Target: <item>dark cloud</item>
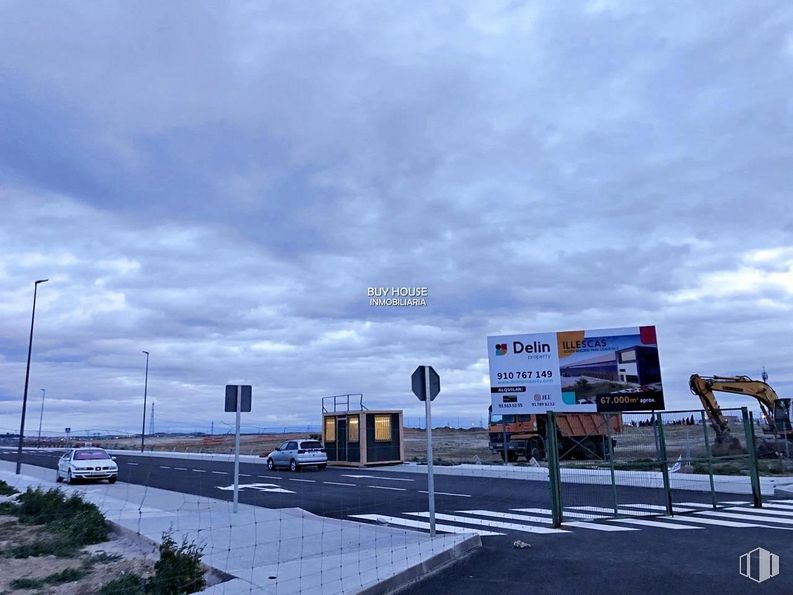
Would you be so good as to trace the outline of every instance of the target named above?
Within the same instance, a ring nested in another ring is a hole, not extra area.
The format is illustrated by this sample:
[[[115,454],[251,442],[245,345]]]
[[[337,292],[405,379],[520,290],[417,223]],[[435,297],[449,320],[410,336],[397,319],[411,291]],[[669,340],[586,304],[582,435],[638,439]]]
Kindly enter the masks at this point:
[[[485,336],[493,334],[657,323],[671,407],[695,406],[685,382],[691,372],[757,375],[764,364],[783,394],[793,381],[785,356],[793,290],[792,214],[787,204],[793,143],[789,91],[793,83],[793,11],[777,3],[708,3],[685,8],[602,0],[580,5],[506,3],[402,6],[354,2],[329,5],[170,3],[166,6],[4,4],[0,10],[0,119],[0,205],[0,430],[14,430],[22,388],[33,279],[50,277],[40,296],[31,386],[48,388],[50,427],[137,428],[145,349],[152,353],[150,387],[161,423],[175,428],[220,421],[219,387],[230,381],[252,382],[258,389],[251,425],[270,426],[317,423],[323,394],[361,392],[379,406],[406,407],[409,417],[421,415],[406,381],[417,363],[434,363],[445,381],[436,416],[478,422],[487,405]],[[371,286],[427,286],[427,308],[401,309],[369,306],[366,291]]]

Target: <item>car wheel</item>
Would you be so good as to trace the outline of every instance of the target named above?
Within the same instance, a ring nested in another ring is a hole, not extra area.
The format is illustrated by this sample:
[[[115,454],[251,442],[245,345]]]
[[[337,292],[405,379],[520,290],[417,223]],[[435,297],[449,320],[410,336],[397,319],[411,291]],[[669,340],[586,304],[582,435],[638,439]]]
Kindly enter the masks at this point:
[[[112,477],[108,480],[110,484],[112,484],[116,483],[117,479],[117,477]]]
[[[327,464],[320,464],[319,466],[318,464],[318,469],[321,470],[325,470],[327,466]]]
[[[298,471],[299,468],[295,460],[293,458],[290,462],[290,470],[294,472],[297,471]]]
[[[65,483],[70,485],[74,483],[74,479],[72,478],[72,474],[70,468],[68,471],[67,469],[67,474],[66,476]]]
[[[273,460],[270,458],[268,458],[267,461],[267,467],[270,471],[274,470],[275,465],[274,464]]]

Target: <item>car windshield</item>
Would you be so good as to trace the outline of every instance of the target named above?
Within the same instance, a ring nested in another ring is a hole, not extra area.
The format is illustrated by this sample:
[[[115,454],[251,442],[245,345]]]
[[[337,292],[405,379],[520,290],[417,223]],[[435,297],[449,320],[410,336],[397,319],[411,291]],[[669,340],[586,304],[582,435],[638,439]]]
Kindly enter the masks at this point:
[[[87,450],[83,451],[79,451],[75,452],[74,459],[77,460],[88,460],[109,459],[110,457],[106,451],[102,450]]]
[[[322,448],[322,444],[320,442],[316,441],[303,441],[301,444],[301,448],[304,449],[320,449]]]

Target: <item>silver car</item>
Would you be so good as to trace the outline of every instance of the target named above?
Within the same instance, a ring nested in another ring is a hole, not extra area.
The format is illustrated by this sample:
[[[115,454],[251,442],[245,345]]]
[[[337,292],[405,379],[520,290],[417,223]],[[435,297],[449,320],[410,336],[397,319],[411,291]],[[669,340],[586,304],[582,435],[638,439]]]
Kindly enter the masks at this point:
[[[68,485],[79,479],[85,479],[108,480],[111,484],[116,482],[118,474],[118,467],[115,461],[104,449],[95,447],[75,448],[69,450],[59,459],[56,477],[56,482],[65,481]]]
[[[316,440],[291,440],[285,442],[266,456],[266,461],[268,469],[272,470],[278,467],[288,467],[291,471],[296,471],[303,467],[314,466],[321,470],[326,468],[327,464],[327,455],[322,443]]]

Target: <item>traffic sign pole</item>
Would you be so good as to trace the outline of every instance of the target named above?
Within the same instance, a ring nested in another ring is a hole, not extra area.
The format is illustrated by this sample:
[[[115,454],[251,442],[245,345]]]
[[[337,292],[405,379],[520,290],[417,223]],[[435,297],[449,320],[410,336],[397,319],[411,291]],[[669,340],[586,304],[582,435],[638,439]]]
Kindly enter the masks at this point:
[[[425,386],[425,401],[426,423],[427,447],[428,485],[429,519],[430,517],[430,533],[431,537],[435,537],[435,509],[434,488],[433,465],[432,440],[431,399],[430,396],[431,392],[430,385],[430,366],[424,366]]]
[[[241,405],[242,397],[242,386],[238,385],[236,388],[236,423],[235,446],[234,473],[233,509],[234,514],[238,512],[239,477],[239,462],[240,440]]]

